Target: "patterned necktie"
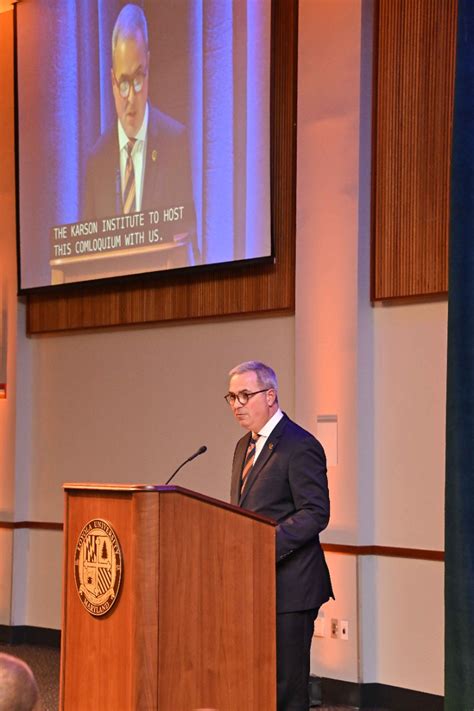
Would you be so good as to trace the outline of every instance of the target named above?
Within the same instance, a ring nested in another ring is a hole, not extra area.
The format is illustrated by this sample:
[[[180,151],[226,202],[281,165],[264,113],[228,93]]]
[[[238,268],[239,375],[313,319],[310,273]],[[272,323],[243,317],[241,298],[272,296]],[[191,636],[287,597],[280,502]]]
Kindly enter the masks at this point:
[[[136,211],[136,190],[134,166],[132,157],[132,153],[135,142],[135,139],[130,139],[127,144],[126,148],[127,152],[127,158],[124,182],[125,186],[123,193],[123,213],[126,214]]]
[[[252,433],[252,436],[248,446],[244,463],[242,471],[241,480],[241,494],[246,484],[248,475],[251,470],[253,466],[255,457],[256,443],[259,437],[259,434]]]

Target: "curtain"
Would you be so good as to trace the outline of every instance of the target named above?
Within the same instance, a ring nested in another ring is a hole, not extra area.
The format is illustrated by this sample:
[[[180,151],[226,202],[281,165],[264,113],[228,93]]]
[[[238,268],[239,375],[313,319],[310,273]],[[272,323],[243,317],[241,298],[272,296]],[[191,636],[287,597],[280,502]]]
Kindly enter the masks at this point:
[[[452,168],[448,327],[447,434],[446,460],[445,565],[445,710],[450,711],[462,711],[474,708],[474,5],[471,0],[459,0]]]

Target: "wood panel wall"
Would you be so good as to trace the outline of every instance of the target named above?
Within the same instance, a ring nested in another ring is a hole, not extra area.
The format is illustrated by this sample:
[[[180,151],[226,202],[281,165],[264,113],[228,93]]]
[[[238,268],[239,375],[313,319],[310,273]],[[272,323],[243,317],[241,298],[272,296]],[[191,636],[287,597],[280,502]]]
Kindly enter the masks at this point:
[[[30,335],[65,330],[215,317],[294,311],[296,194],[296,87],[298,0],[273,0],[272,11],[271,146],[272,169],[271,177],[273,238],[276,260],[274,264],[246,266],[240,269],[226,267],[219,271],[158,274],[153,280],[131,281],[122,286],[78,287],[58,294],[49,292],[27,296],[27,330]]]
[[[378,0],[375,27],[374,125],[373,130],[372,299],[377,300],[445,293],[448,286],[448,249],[451,145],[454,88],[457,0]]]

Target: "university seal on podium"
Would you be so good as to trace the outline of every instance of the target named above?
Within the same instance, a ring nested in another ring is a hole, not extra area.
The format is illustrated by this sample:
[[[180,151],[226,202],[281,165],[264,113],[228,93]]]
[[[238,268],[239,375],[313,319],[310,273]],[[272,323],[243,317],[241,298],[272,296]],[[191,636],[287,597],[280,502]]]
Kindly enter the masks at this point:
[[[80,534],[76,545],[74,561],[74,570],[76,587],[81,601],[86,610],[93,616],[100,616],[106,614],[116,602],[121,582],[122,568],[122,554],[119,542],[115,532],[109,523],[102,519],[93,519],[86,524]]]

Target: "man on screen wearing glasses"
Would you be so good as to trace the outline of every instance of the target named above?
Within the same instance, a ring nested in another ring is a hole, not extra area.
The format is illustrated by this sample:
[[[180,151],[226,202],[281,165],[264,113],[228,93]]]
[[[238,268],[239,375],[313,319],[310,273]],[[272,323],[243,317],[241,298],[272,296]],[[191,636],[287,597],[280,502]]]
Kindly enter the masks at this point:
[[[277,691],[278,711],[307,711],[309,707],[308,687],[310,670],[310,650],[314,624],[319,607],[333,595],[329,573],[319,539],[319,533],[326,528],[329,520],[329,498],[324,449],[313,436],[288,418],[279,408],[277,379],[273,370],[262,362],[248,361],[238,365],[230,371],[229,391],[226,398],[236,419],[248,432],[238,442],[234,454],[231,487],[231,503],[276,520]]]
[[[184,206],[182,224],[190,233],[195,232],[195,217],[187,137],[184,126],[151,105],[148,96],[150,58],[147,21],[143,10],[137,5],[130,3],[122,8],[116,20],[112,36],[112,66],[110,72],[117,121],[115,125],[101,136],[92,151],[87,166],[84,219],[89,219],[163,208],[175,208]]]

